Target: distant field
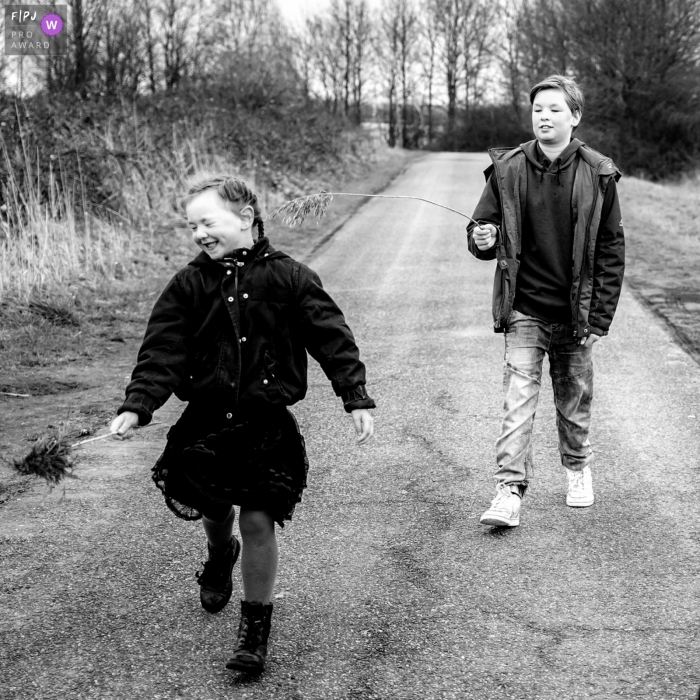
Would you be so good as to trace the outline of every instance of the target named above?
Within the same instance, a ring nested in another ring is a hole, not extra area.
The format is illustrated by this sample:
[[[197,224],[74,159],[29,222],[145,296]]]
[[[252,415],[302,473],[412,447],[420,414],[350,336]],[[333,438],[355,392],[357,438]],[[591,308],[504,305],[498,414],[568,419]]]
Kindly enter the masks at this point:
[[[643,301],[667,323],[679,342],[700,362],[700,176],[675,184],[658,184],[631,177],[621,179],[619,186],[627,245],[626,280]]]

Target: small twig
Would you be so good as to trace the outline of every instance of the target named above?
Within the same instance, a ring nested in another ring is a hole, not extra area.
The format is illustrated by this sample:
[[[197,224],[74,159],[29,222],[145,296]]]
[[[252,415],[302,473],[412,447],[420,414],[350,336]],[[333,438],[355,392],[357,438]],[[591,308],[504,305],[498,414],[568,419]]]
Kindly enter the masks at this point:
[[[13,393],[9,392],[0,392],[0,395],[11,397],[22,398],[30,398],[30,395],[26,394]]]
[[[71,448],[87,444],[88,443],[104,439],[115,436],[112,432],[101,435],[92,437],[78,442],[71,445]],[[156,425],[163,424],[159,421],[154,421],[146,426],[142,426],[137,428],[138,430]]]
[[[374,197],[379,198],[408,199],[425,202],[450,211],[459,215],[478,225],[470,216],[460,211],[425,198],[403,195],[388,195],[322,191],[317,194],[300,197],[286,202],[269,215],[269,219],[276,217],[280,213],[286,214],[282,222],[291,226],[300,225],[309,214],[317,218],[324,216],[334,196]]]

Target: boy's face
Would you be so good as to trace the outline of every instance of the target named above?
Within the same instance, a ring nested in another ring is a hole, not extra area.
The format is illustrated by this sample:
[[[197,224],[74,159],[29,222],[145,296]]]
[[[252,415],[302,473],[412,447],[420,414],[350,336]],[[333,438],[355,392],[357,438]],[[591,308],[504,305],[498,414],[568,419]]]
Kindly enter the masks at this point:
[[[532,106],[532,121],[534,134],[538,141],[544,145],[551,147],[566,147],[570,141],[573,129],[579,123],[581,116],[578,112],[574,114],[568,106],[563,89],[542,89],[535,96]]]
[[[188,223],[192,231],[194,242],[214,260],[220,260],[238,248],[250,247],[252,240],[252,223],[254,216],[252,207],[248,206],[243,207],[239,213],[233,211],[214,189],[207,189],[193,197],[187,204],[185,208]]]

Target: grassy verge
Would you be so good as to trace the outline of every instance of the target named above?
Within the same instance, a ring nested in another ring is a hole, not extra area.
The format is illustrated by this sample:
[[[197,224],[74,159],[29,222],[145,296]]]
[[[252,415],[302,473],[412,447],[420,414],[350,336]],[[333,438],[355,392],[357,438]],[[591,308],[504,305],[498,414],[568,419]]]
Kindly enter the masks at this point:
[[[183,221],[170,217],[156,225],[152,242],[139,263],[134,265],[122,279],[113,275],[71,277],[67,287],[71,295],[47,294],[25,301],[4,299],[0,311],[0,365],[4,370],[0,379],[0,392],[30,395],[28,399],[0,395],[0,418],[2,422],[0,453],[7,460],[24,456],[32,441],[57,431],[74,441],[105,426],[121,400],[153,302],[169,277],[198,252]],[[317,182],[309,186],[310,192],[331,188],[372,193],[382,191],[420,153],[376,147],[373,157],[351,163],[344,178]],[[307,259],[318,242],[343,223],[364,201],[358,198],[337,198],[321,222],[308,221],[299,229],[289,229],[276,219],[269,222],[265,229],[274,246],[301,260]],[[9,461],[0,462],[0,504],[22,492],[32,481],[30,477],[18,477]]]
[[[667,325],[678,341],[700,362],[700,227],[700,176],[674,184],[657,184],[631,177],[620,180],[619,187],[627,244],[626,280],[635,292]]]
[[[58,224],[44,215],[40,206],[28,207],[33,216],[23,223],[20,236],[0,238],[0,279],[13,280],[0,295],[0,361],[5,370],[0,391],[19,393],[35,393],[34,370],[50,371],[68,362],[92,360],[114,345],[139,335],[155,296],[168,278],[198,252],[182,219],[171,207],[164,207],[150,230],[134,231],[115,222],[102,222],[78,223],[70,216],[63,216]],[[270,211],[289,197],[339,187],[352,191],[379,192],[418,154],[391,149],[367,141],[361,154],[348,158],[341,175],[336,171],[304,181],[308,189],[302,190],[299,184],[283,183],[275,189],[256,181],[255,173],[249,173],[221,158],[198,169],[190,180],[212,172],[233,172],[253,185]],[[289,229],[277,218],[266,223],[266,232],[275,246],[303,260],[319,240],[333,230],[362,203],[362,199],[337,199],[322,222],[308,221],[299,229]],[[173,182],[172,201],[185,192],[186,184]],[[98,225],[103,235],[94,235]]]

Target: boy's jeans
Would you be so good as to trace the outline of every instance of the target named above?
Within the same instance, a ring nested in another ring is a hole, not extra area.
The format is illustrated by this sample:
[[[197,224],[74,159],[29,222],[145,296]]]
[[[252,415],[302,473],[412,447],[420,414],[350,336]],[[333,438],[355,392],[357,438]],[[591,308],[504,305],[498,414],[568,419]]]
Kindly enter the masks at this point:
[[[591,463],[592,449],[588,438],[593,388],[592,347],[581,347],[574,336],[572,324],[551,324],[514,310],[509,317],[505,334],[504,378],[505,412],[500,435],[496,443],[498,468],[495,475],[499,483],[520,484],[525,488],[533,474],[533,463],[531,437],[538,402],[544,354],[548,354],[555,402],[560,454],[563,466],[571,470],[580,470]]]

